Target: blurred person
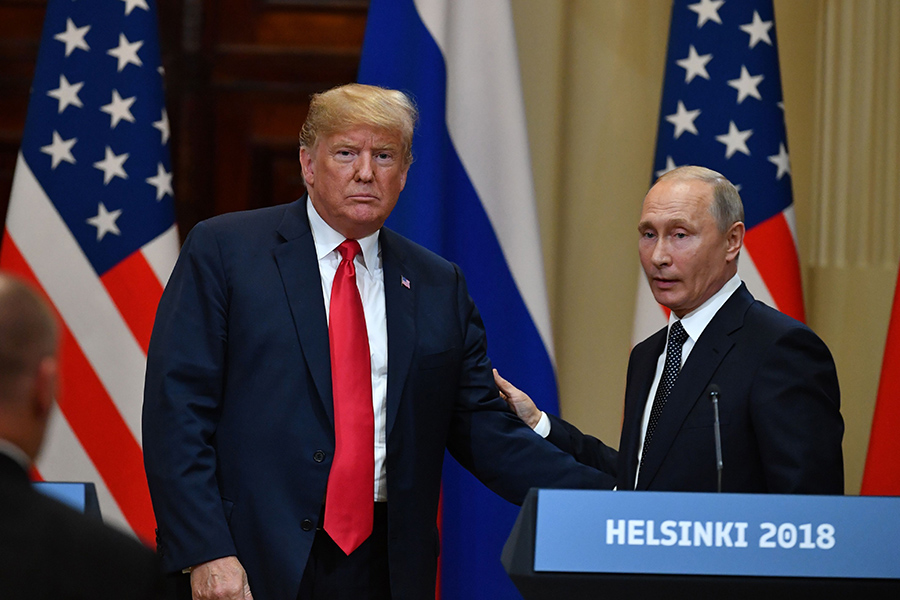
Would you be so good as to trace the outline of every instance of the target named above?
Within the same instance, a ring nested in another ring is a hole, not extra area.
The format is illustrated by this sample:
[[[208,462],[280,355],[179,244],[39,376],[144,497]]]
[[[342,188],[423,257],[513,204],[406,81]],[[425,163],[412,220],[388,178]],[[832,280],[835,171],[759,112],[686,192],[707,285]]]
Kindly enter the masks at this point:
[[[147,600],[163,597],[161,572],[154,553],[135,540],[36,491],[29,480],[28,473],[39,453],[56,393],[58,365],[58,333],[56,319],[46,304],[28,285],[8,274],[0,273],[0,596],[5,600]]]

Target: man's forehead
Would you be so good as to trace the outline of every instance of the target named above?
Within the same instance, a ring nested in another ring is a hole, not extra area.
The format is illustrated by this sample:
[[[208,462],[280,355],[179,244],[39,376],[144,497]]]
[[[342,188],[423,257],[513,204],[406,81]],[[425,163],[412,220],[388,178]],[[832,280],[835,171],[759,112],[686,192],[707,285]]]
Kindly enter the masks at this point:
[[[325,136],[325,141],[330,145],[346,143],[358,144],[369,143],[383,147],[388,146],[401,145],[401,137],[399,133],[389,130],[375,127],[363,124],[333,132]]]

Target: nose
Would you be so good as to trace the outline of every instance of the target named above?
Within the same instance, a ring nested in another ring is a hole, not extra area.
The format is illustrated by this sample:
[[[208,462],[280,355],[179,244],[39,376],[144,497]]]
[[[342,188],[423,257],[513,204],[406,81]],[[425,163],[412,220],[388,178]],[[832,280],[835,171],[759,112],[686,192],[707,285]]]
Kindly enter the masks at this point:
[[[664,237],[661,237],[656,240],[651,255],[651,261],[656,268],[661,268],[671,264],[671,255],[669,251],[668,244]]]
[[[355,175],[357,180],[363,182],[369,182],[374,179],[373,162],[372,156],[369,154],[364,152],[360,153],[356,161],[356,173]]]

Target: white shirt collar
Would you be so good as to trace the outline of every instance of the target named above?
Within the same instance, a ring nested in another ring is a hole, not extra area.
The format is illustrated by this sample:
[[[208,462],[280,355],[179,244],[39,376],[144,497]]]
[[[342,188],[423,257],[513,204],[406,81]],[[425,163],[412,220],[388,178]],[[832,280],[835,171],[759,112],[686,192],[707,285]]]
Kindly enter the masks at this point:
[[[313,206],[311,200],[307,196],[307,212],[316,249],[317,260],[321,260],[333,252],[346,238],[326,223]],[[370,271],[378,267],[379,242],[380,229],[374,233],[357,240],[362,250],[362,266]]]
[[[741,286],[741,278],[736,274],[728,281],[711,297],[699,307],[680,319],[683,327],[693,341],[697,340],[716,314],[730,297]],[[669,327],[679,319],[674,313],[670,313]]]

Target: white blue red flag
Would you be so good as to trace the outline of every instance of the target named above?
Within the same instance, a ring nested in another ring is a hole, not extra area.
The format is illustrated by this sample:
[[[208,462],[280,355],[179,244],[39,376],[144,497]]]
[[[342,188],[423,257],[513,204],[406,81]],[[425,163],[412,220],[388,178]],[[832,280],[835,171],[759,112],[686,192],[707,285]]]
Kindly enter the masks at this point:
[[[0,256],[0,266],[31,281],[43,291],[59,315],[62,325],[61,376],[58,403],[36,471],[42,479],[95,482],[104,518],[129,529],[146,541],[153,540],[154,521],[143,469],[140,420],[146,351],[158,300],[177,256],[179,242],[174,220],[168,119],[165,111],[155,1],[151,0],[110,0],[87,2],[51,0],[48,5],[21,149],[18,157]]]
[[[421,113],[413,144],[415,159],[403,194],[387,225],[461,266],[489,333],[491,360],[507,378],[539,400],[544,410],[557,411],[557,393],[542,259],[511,10],[507,0],[371,0],[358,81],[404,90],[413,97]],[[443,515],[440,590],[442,599],[489,600],[520,597],[502,568],[499,554],[517,515],[517,508],[496,496],[450,459],[445,464],[442,506]]]
[[[738,187],[744,204],[747,233],[738,271],[755,297],[797,319],[804,320],[803,299],[796,243],[790,167],[772,0],[675,0],[673,6],[653,179],[678,166],[693,164],[719,171]],[[663,326],[666,318],[641,277],[633,341],[640,341]]]

